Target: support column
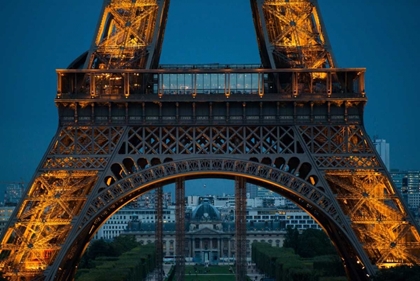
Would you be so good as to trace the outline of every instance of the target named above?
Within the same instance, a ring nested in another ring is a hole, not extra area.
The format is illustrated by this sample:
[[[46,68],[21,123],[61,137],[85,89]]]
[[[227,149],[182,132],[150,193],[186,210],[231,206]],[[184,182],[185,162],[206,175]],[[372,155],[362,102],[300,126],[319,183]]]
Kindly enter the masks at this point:
[[[176,246],[175,244],[176,250],[176,268],[175,281],[183,281],[185,273],[185,183],[184,178],[178,178],[176,182],[176,187],[175,185],[176,193]]]
[[[158,186],[155,191],[155,218],[156,226],[155,235],[156,257],[156,261],[155,280],[162,281],[164,277],[163,270],[163,190],[162,186]]]
[[[236,247],[235,251],[236,265],[236,281],[246,280],[247,273],[246,260],[246,182],[244,178],[240,177],[235,177],[235,225],[236,233],[235,237]]]

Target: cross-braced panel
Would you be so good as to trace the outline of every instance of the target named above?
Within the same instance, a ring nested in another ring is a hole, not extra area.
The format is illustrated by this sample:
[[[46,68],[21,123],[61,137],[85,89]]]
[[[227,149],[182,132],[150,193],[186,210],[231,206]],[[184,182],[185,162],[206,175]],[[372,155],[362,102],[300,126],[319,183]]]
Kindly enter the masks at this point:
[[[290,126],[213,126],[203,127],[197,126],[187,127],[177,126],[157,127],[150,126],[146,127],[131,127],[121,150],[120,153],[151,155],[169,155],[208,154],[228,154],[267,155],[303,153],[302,146],[296,139],[294,127]]]
[[[358,125],[350,125],[332,126],[320,125],[318,126],[298,126],[300,133],[311,155],[320,169],[377,169],[382,168],[374,148],[370,145],[362,126]]]
[[[78,170],[82,169],[89,170],[103,170],[108,163],[108,159],[115,149],[124,131],[123,127],[93,127],[72,126],[68,127],[62,127],[56,137],[50,152],[48,154],[46,160],[43,165],[43,170]]]
[[[319,12],[315,1],[287,0],[257,0],[252,2],[254,6],[253,11],[255,19],[256,17],[255,26],[259,37],[260,51],[264,52],[269,58],[270,65],[264,65],[274,68],[307,68],[334,67],[334,64],[329,42],[321,21]],[[262,55],[263,62],[267,64],[264,60],[266,56]]]
[[[17,275],[26,276],[31,273],[35,275],[49,266],[64,243],[72,226],[72,219],[78,215],[87,199],[87,197],[97,180],[96,172],[80,171],[75,171],[71,173],[61,171],[41,174],[37,177],[28,191],[27,195],[20,206],[11,226],[6,231],[2,245],[2,251],[8,251],[8,255],[6,259],[2,260],[2,267],[11,269]]]
[[[149,0],[136,1],[128,0],[113,0],[105,2],[101,20],[92,49],[90,51],[84,68],[103,69],[144,68],[151,68],[152,61],[155,65],[160,54],[161,42],[164,30],[164,25],[166,21],[167,6],[169,1]]]
[[[342,172],[326,171],[326,177],[331,187],[337,198],[344,213],[351,219],[353,228],[365,250],[373,262],[378,266],[390,266],[398,264],[420,264],[420,238],[417,230],[400,197],[392,186],[385,174],[374,171],[356,172]]]

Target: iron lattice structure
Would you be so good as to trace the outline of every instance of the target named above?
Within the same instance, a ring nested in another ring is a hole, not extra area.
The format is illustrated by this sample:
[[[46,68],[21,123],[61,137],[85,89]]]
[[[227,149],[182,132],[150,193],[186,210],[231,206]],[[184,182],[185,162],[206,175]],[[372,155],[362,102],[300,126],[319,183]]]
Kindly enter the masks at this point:
[[[315,1],[291,0],[250,0],[263,66],[221,66],[217,69],[206,66],[184,67],[157,67],[169,1],[114,1],[105,3],[95,43],[87,54],[75,60],[68,69],[58,70],[56,105],[59,113],[59,128],[1,238],[1,269],[10,280],[72,280],[79,260],[87,245],[101,225],[119,209],[136,197],[157,187],[173,182],[183,185],[184,180],[200,177],[236,178],[240,182],[252,182],[286,196],[307,211],[324,229],[336,246],[351,280],[365,280],[379,267],[419,263],[420,241],[418,228],[365,131],[363,120],[364,107],[367,100],[364,89],[364,69],[336,69]],[[143,45],[126,41],[142,39],[145,34],[150,35]],[[183,244],[177,235],[177,244]],[[136,24],[135,35],[131,27]]]
[[[169,1],[165,0],[141,0],[137,1],[127,0],[104,0],[101,16],[96,32],[96,36],[93,41],[90,50],[82,57],[84,62],[84,69],[134,69],[141,68],[146,69],[155,68],[158,64],[166,22],[166,16],[169,5]],[[76,60],[69,68],[79,67],[80,60]]]
[[[254,19],[262,62],[265,67],[276,68],[331,68],[335,67],[333,55],[327,35],[322,22],[317,1],[297,0],[256,0],[251,2]]]

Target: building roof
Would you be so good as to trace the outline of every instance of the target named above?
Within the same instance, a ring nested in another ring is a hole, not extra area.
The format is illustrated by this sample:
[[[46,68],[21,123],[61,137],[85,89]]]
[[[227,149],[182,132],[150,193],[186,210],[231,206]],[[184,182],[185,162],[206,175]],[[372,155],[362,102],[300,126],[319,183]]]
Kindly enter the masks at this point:
[[[195,208],[192,213],[192,217],[191,220],[194,221],[221,221],[221,218],[220,211],[213,206],[208,199],[204,199],[202,203]]]

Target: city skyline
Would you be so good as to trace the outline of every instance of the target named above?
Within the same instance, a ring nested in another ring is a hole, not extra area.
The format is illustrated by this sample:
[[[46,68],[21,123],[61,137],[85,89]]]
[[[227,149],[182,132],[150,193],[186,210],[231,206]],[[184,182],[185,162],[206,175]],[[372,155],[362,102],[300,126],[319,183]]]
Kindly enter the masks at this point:
[[[49,0],[28,3],[21,0],[5,3],[0,13],[0,24],[6,40],[3,46],[1,76],[4,107],[0,114],[0,126],[2,130],[0,180],[4,182],[30,181],[48,146],[57,128],[57,111],[53,102],[56,90],[56,80],[55,69],[65,68],[91,45],[103,0],[82,1],[76,0],[64,4]],[[420,99],[416,96],[419,55],[415,56],[419,37],[415,35],[420,26],[416,18],[420,5],[413,0],[399,4],[392,1],[372,1],[368,3],[358,0],[347,3],[331,3],[325,0],[320,0],[319,4],[338,67],[366,67],[366,90],[368,101],[365,113],[365,125],[370,136],[376,135],[390,143],[391,167],[406,170],[420,170],[420,151],[413,149],[416,145],[415,131],[417,117],[416,110],[420,105]],[[171,1],[167,26],[160,64],[237,63],[259,63],[260,61],[249,1]],[[230,184],[226,183],[221,190]]]

